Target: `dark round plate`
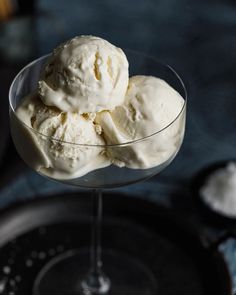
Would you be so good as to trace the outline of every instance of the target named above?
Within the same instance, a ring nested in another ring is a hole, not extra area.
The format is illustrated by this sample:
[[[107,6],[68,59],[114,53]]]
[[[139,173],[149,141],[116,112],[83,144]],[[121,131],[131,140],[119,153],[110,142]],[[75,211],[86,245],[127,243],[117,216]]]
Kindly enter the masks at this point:
[[[198,233],[189,223],[174,216],[173,212],[157,205],[140,199],[114,194],[105,194],[104,199],[103,248],[107,250],[112,248],[131,257],[137,258],[151,270],[158,282],[158,295],[224,295],[231,294],[231,283],[227,267],[221,254],[217,251],[210,250],[203,245],[202,240]],[[45,198],[19,205],[0,214],[0,292],[7,294],[31,295],[33,283],[37,275],[42,268],[50,259],[63,252],[77,248],[83,249],[89,246],[90,238],[90,213],[91,201],[88,194],[69,194],[53,197]]]
[[[222,168],[226,167],[227,164],[231,162],[235,162],[236,160],[234,159],[229,159],[231,160],[227,160],[215,162],[199,171],[195,177],[193,178],[192,185],[192,191],[196,201],[199,209],[205,219],[216,226],[227,228],[231,226],[235,227],[236,223],[236,215],[234,219],[234,217],[228,216],[215,210],[208,205],[201,196],[200,191],[201,187],[207,182],[206,181],[211,174]]]

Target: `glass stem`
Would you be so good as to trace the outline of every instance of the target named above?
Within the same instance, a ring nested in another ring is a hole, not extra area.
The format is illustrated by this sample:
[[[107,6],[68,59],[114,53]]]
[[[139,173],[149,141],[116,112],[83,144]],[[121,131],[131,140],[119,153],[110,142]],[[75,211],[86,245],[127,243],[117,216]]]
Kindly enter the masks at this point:
[[[102,270],[102,262],[101,253],[102,255],[101,246],[101,233],[102,213],[103,209],[102,198],[102,190],[98,190],[94,189],[92,195],[92,223],[91,244],[91,251],[90,255],[91,263],[91,271],[94,275],[98,275],[101,274]]]
[[[92,225],[91,238],[90,261],[91,265],[90,266],[90,271],[85,281],[82,282],[82,286],[84,291],[83,293],[87,295],[87,294],[91,295],[96,294],[105,294],[109,291],[110,287],[110,281],[102,271],[102,257],[101,234],[102,212],[102,190],[94,189],[92,195]]]

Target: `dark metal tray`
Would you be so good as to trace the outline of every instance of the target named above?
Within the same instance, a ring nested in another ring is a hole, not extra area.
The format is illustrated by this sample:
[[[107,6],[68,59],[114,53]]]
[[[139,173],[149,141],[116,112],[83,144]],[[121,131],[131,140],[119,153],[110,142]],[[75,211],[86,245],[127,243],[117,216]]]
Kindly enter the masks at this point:
[[[111,193],[104,196],[103,249],[114,248],[139,259],[151,269],[158,283],[158,295],[207,295],[211,294],[218,295],[224,295],[231,294],[231,283],[227,267],[221,254],[217,249],[210,247],[194,228],[186,222],[175,216],[172,211],[141,199]],[[88,247],[90,240],[90,213],[91,201],[88,194],[67,194],[69,195],[53,196],[21,204],[2,212],[0,216],[0,294],[28,295],[32,294],[32,288],[34,280],[39,271],[50,259],[58,254],[71,249]]]

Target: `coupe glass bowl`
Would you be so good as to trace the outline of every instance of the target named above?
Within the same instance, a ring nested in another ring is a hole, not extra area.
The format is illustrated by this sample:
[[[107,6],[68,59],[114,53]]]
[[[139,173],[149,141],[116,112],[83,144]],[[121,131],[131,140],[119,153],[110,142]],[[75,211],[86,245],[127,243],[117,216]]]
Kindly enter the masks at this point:
[[[40,150],[35,147],[35,138],[40,138],[41,146],[53,146],[60,147],[66,150],[79,150],[83,153],[89,149],[93,155],[98,153],[100,149],[110,150],[114,153],[127,154],[132,156],[132,150],[138,150],[145,146],[150,146],[150,152],[153,146],[160,154],[160,161],[153,167],[149,169],[132,169],[124,167],[120,168],[114,165],[110,165],[102,169],[97,169],[87,174],[85,168],[84,177],[77,177],[70,179],[60,176],[59,180],[55,174],[55,179],[66,183],[82,187],[95,188],[109,188],[121,186],[141,181],[158,173],[162,170],[173,160],[181,145],[184,134],[185,120],[186,102],[177,117],[167,126],[144,138],[121,144],[100,146],[96,145],[76,144],[57,140],[40,133],[21,122],[16,115],[15,110],[25,96],[35,90],[41,69],[48,57],[48,54],[34,61],[28,65],[17,75],[12,84],[10,91],[10,107],[11,129],[13,140],[18,152],[24,161],[35,170],[33,163],[37,162],[38,166],[43,166],[44,159]],[[127,52],[127,56],[130,63],[130,76],[135,74],[152,75],[163,79],[179,92],[186,101],[186,92],[183,83],[175,71],[168,66],[162,64],[147,56],[132,52]],[[178,129],[181,131],[175,143],[175,146],[170,149],[168,148],[169,142],[166,138],[171,129]],[[36,171],[47,177],[54,178],[52,173],[43,168]],[[45,154],[49,152],[45,147]]]

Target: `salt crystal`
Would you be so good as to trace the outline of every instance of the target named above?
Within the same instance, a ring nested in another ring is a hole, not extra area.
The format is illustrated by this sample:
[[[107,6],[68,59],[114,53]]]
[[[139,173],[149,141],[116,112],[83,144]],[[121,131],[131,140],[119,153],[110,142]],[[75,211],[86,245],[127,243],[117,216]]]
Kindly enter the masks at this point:
[[[33,261],[31,259],[27,259],[26,262],[25,262],[27,267],[31,267],[33,265]]]
[[[0,280],[0,294],[5,294],[5,289],[7,280],[5,279],[7,278],[2,278],[4,279]]]
[[[8,266],[4,266],[3,269],[3,273],[6,274],[10,274],[11,270],[12,269]]]
[[[224,168],[220,168],[211,174],[208,178],[203,186],[200,190],[200,194],[205,203],[214,210],[222,214],[226,215],[230,217],[236,217],[236,163],[230,161]]]

